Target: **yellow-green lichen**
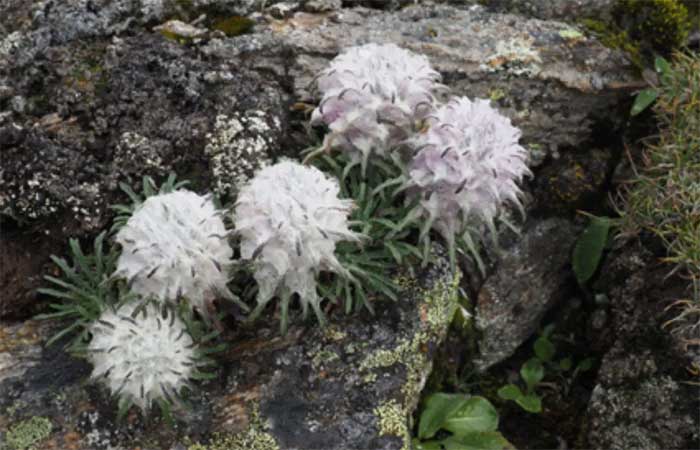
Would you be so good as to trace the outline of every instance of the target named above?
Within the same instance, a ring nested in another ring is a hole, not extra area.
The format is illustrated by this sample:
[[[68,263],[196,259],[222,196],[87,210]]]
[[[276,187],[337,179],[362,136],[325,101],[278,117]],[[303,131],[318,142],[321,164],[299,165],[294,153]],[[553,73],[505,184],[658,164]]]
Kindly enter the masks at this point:
[[[505,97],[507,95],[506,94],[504,90],[500,88],[495,88],[490,91],[489,92],[489,98],[490,100],[495,102]]]
[[[333,351],[327,350],[321,350],[313,356],[312,361],[312,366],[315,370],[323,366],[339,359],[339,355]]]
[[[396,436],[403,439],[403,449],[407,450],[411,448],[411,437],[409,427],[409,416],[406,408],[394,400],[390,400],[375,408],[373,412],[378,418],[379,436]]]
[[[23,450],[36,449],[35,445],[49,437],[52,430],[52,424],[49,419],[36,416],[14,425],[7,433],[6,438],[7,445],[9,450]]]
[[[255,24],[253,20],[240,16],[234,16],[217,21],[212,27],[213,29],[221,31],[227,36],[232,37],[247,33],[251,31]]]
[[[215,434],[208,445],[204,445],[198,442],[188,446],[187,450],[279,450],[279,446],[273,436],[268,432],[269,428],[269,424],[260,415],[259,409],[258,405],[254,405],[251,412],[248,427],[244,430],[238,433],[228,435],[224,434]]]
[[[359,370],[363,375],[363,381],[367,383],[376,381],[377,375],[373,369],[390,367],[396,364],[402,364],[406,372],[406,379],[401,389],[404,399],[403,405],[393,399],[375,409],[375,413],[378,417],[381,434],[398,436],[404,439],[404,449],[410,448],[409,412],[418,400],[430,363],[427,357],[427,345],[441,338],[447,330],[458,304],[457,296],[459,277],[455,276],[451,282],[440,281],[430,290],[419,291],[416,297],[423,300],[419,306],[420,324],[416,333],[410,338],[401,339],[393,349],[379,349],[370,354],[361,362]],[[413,283],[408,279],[401,279],[403,285]]]
[[[577,30],[572,28],[568,28],[559,31],[559,35],[563,38],[567,40],[577,41],[583,38],[584,38],[584,34]]]

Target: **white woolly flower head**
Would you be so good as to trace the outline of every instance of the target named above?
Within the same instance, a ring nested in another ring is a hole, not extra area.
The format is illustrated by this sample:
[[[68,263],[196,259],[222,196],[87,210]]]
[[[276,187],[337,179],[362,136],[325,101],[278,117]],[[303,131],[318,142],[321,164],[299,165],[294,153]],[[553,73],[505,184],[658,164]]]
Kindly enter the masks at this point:
[[[182,321],[166,308],[162,309],[151,303],[144,305],[139,302],[131,302],[122,306],[116,311],[109,309],[89,327],[92,338],[88,346],[88,358],[94,367],[92,377],[104,383],[113,394],[129,404],[135,404],[145,411],[149,408],[152,402],[161,400],[171,403],[177,398],[182,387],[188,385],[188,380],[196,369],[196,353],[193,341]]]
[[[330,179],[316,168],[289,161],[284,161],[259,171],[249,183],[241,189],[235,208],[234,216],[236,231],[241,237],[241,257],[253,261],[255,278],[259,288],[257,299],[258,305],[251,317],[256,316],[271,298],[279,296],[282,308],[282,329],[286,328],[288,302],[294,293],[298,294],[305,315],[310,304],[322,321],[317,289],[316,278],[320,270],[332,271],[344,275],[348,274],[334,255],[336,243],[343,240],[356,241],[361,237],[348,228],[348,216],[353,207],[352,200],[338,199],[339,187],[337,181]]]
[[[324,148],[338,148],[348,152],[353,162],[363,162],[363,168],[370,154],[384,155],[411,135],[417,122],[433,111],[436,91],[446,88],[439,83],[440,75],[431,67],[427,58],[403,49],[393,44],[369,44],[350,48],[335,58],[316,80],[318,90],[322,95],[321,102],[312,115],[312,124],[326,124],[331,132],[325,137]]]
[[[210,314],[209,302],[220,296],[236,301],[235,296],[228,290],[226,269],[230,266],[233,252],[227,241],[227,231],[220,215],[211,199],[186,190],[151,196],[142,203],[116,235],[116,241],[123,246],[115,275],[128,279],[133,292],[145,298],[151,297],[166,302],[174,302],[183,297],[207,320]]]
[[[519,197],[521,191],[516,183],[525,175],[531,175],[526,163],[527,151],[519,144],[520,130],[512,125],[509,119],[490,106],[488,100],[479,99],[472,101],[465,97],[452,100],[440,108],[428,119],[429,127],[425,132],[417,134],[413,141],[416,151],[409,172],[409,199],[420,198],[419,214],[426,219],[424,230],[432,226],[442,234],[451,246],[454,241],[455,234],[464,230],[467,225],[485,223],[490,226],[505,202],[509,201],[521,208]]]

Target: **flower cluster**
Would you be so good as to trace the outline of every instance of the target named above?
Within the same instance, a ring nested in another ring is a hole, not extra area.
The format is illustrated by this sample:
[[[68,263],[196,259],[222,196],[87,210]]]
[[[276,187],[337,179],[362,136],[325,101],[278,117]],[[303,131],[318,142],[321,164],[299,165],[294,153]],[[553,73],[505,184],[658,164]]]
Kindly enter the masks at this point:
[[[171,403],[178,398],[181,388],[187,385],[197,366],[195,346],[182,321],[166,308],[161,309],[150,303],[137,310],[138,302],[130,302],[115,311],[107,310],[101,315],[100,319],[93,323],[90,329],[92,337],[88,347],[88,357],[94,367],[92,377],[105,383],[113,395],[118,396],[129,405],[135,404],[144,411],[150,408],[152,402],[166,401]]]
[[[471,102],[466,96],[452,100],[438,109],[428,120],[429,126],[426,132],[417,134],[413,140],[416,153],[410,164],[407,201],[419,200],[420,214],[426,221],[426,228],[432,226],[441,233],[451,247],[454,243],[455,235],[470,226],[482,223],[492,224],[504,202],[509,201],[518,206],[521,191],[516,182],[530,172],[525,162],[527,154],[525,149],[518,144],[520,130],[511,125],[510,120],[491,107],[488,100],[478,99]]]
[[[328,68],[317,77],[316,86],[323,96],[311,119],[312,124],[326,124],[330,130],[324,141],[324,149],[337,148],[349,153],[354,163],[362,163],[365,168],[368,159],[373,153],[384,157],[395,147],[402,143],[413,134],[418,123],[431,112],[436,101],[436,93],[445,87],[439,83],[441,77],[430,65],[427,58],[402,49],[393,44],[380,45],[369,44],[351,48],[334,59]]]
[[[361,236],[348,229],[348,215],[353,207],[353,201],[338,199],[339,187],[337,181],[330,179],[318,169],[289,161],[284,161],[259,171],[252,181],[240,190],[234,213],[237,234],[241,236],[241,256],[254,263],[254,277],[258,284],[257,307],[252,316],[255,317],[274,296],[278,296],[281,301],[283,332],[286,328],[288,304],[292,295],[298,294],[305,316],[309,305],[322,321],[316,279],[319,271],[324,270],[349,275],[334,255],[336,243],[340,241],[359,241]]]
[[[429,249],[429,231],[434,228],[448,243],[453,265],[456,245],[464,241],[477,259],[470,231],[485,224],[492,228],[507,201],[520,207],[518,182],[528,173],[525,149],[519,145],[520,131],[485,101],[456,98],[442,104],[436,96],[444,87],[426,58],[391,45],[371,44],[350,49],[338,56],[316,81],[323,98],[312,116],[312,123],[327,125],[330,131],[319,152],[337,148],[342,158],[322,158],[339,179],[331,178],[317,168],[286,160],[259,170],[239,191],[233,211],[234,231],[226,230],[225,211],[217,209],[212,198],[187,191],[171,176],[159,191],[151,180],[144,180],[144,200],[125,187],[134,204],[113,206],[120,214],[114,222],[115,240],[121,249],[102,253],[103,233],[95,240],[95,255],[84,255],[77,241],[70,241],[75,261],[72,268],[63,259],[53,258],[69,282],[47,276],[48,281],[65,290],[43,289],[46,294],[70,300],[75,304],[54,306],[52,317],[76,317],[76,322],[57,336],[82,327],[79,339],[94,366],[93,377],[102,381],[120,401],[120,410],[134,404],[147,411],[153,402],[170,405],[190,379],[202,378],[198,346],[217,333],[201,336],[193,321],[197,314],[209,324],[220,326],[212,303],[221,297],[232,300],[249,310],[228,288],[234,253],[228,239],[233,233],[240,239],[240,261],[257,284],[257,305],[248,318],[255,319],[273,298],[279,299],[282,334],[286,331],[291,300],[298,297],[304,317],[311,308],[323,323],[320,294],[342,293],[348,313],[355,299],[369,309],[372,296],[379,293],[395,300],[398,289],[388,277],[405,260],[420,256],[415,237]],[[406,226],[422,222],[419,234]],[[318,280],[322,270],[336,275]],[[174,306],[184,302],[180,318]],[[386,193],[389,186],[397,187],[392,196]]]
[[[402,223],[423,220],[420,238],[426,246],[429,241],[428,232],[433,227],[447,240],[453,262],[456,237],[473,242],[467,229],[486,224],[493,233],[493,224],[507,201],[520,207],[518,182],[530,172],[526,164],[526,150],[519,145],[520,131],[485,100],[479,99],[472,101],[465,97],[451,99],[442,105],[433,94],[440,89],[438,73],[430,67],[427,59],[392,45],[371,44],[352,48],[335,58],[318,79],[317,84],[323,96],[312,117],[312,123],[325,123],[330,130],[321,149],[336,148],[350,153],[352,162],[362,157],[363,175],[370,152],[393,163],[401,159],[394,151],[398,143],[409,149],[409,161],[401,160],[401,166],[407,165],[403,177],[395,182],[402,183],[400,191],[406,191],[406,203],[419,202]],[[477,256],[471,243],[472,253]]]
[[[183,298],[206,319],[210,319],[210,302],[217,298],[237,299],[227,288],[228,276],[226,270],[230,265],[233,252],[227,241],[227,233],[220,213],[215,207],[211,199],[186,190],[180,190],[169,193],[151,196],[142,203],[116,235],[116,241],[123,247],[115,275],[127,279],[133,292],[144,298],[154,298],[166,302],[174,302]]]

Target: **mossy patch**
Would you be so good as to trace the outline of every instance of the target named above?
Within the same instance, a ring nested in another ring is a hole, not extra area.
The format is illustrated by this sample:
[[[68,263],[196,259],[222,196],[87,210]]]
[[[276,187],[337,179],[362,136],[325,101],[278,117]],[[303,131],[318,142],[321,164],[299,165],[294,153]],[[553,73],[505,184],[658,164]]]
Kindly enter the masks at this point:
[[[620,0],[616,5],[612,14],[614,20],[610,23],[592,19],[584,19],[580,23],[598,37],[604,46],[625,51],[629,56],[632,63],[640,69],[650,64],[655,54],[668,55],[685,44],[691,27],[691,17],[686,7],[679,0]]]
[[[49,437],[53,427],[51,421],[46,418],[36,416],[16,424],[7,432],[6,439],[7,445],[9,450],[22,450],[37,449],[35,445]]]

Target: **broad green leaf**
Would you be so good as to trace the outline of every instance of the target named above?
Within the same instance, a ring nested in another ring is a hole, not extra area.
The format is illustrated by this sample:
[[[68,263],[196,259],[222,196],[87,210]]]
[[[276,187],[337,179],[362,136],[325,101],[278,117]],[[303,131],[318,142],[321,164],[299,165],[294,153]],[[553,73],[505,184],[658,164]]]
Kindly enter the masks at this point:
[[[468,396],[456,394],[434,393],[427,398],[425,406],[421,414],[419,422],[418,437],[421,439],[429,439],[440,429],[448,418],[468,400]]]
[[[600,262],[607,239],[610,226],[610,220],[606,217],[595,217],[581,235],[578,240],[575,246],[572,259],[573,270],[579,283],[582,285],[588,281],[594,274]]]
[[[542,361],[546,362],[551,361],[555,353],[555,348],[551,341],[545,337],[541,336],[535,341],[534,346],[535,355]]]
[[[519,387],[513,384],[509,384],[501,387],[497,392],[499,397],[505,400],[515,400],[523,395]]]
[[[474,396],[465,401],[459,408],[452,413],[444,423],[442,428],[451,432],[457,436],[462,436],[469,433],[476,432],[485,432],[496,431],[498,426],[498,413],[491,403],[487,399],[478,396]]]
[[[635,116],[643,111],[650,105],[655,101],[659,94],[657,90],[653,88],[648,88],[638,93],[636,97],[630,112],[631,116]]]
[[[499,433],[500,432],[486,432],[470,433],[463,436],[452,436],[442,441],[446,450],[505,450],[515,448]]]
[[[559,361],[559,366],[561,370],[566,371],[570,370],[572,367],[572,360],[569,356]]]
[[[531,392],[538,383],[543,379],[544,375],[544,368],[540,360],[536,358],[531,358],[522,365],[520,372],[521,376],[527,385],[528,389],[528,392]]]
[[[541,400],[537,395],[526,395],[516,399],[516,403],[517,403],[524,409],[529,412],[535,413],[539,413],[542,411]]]

